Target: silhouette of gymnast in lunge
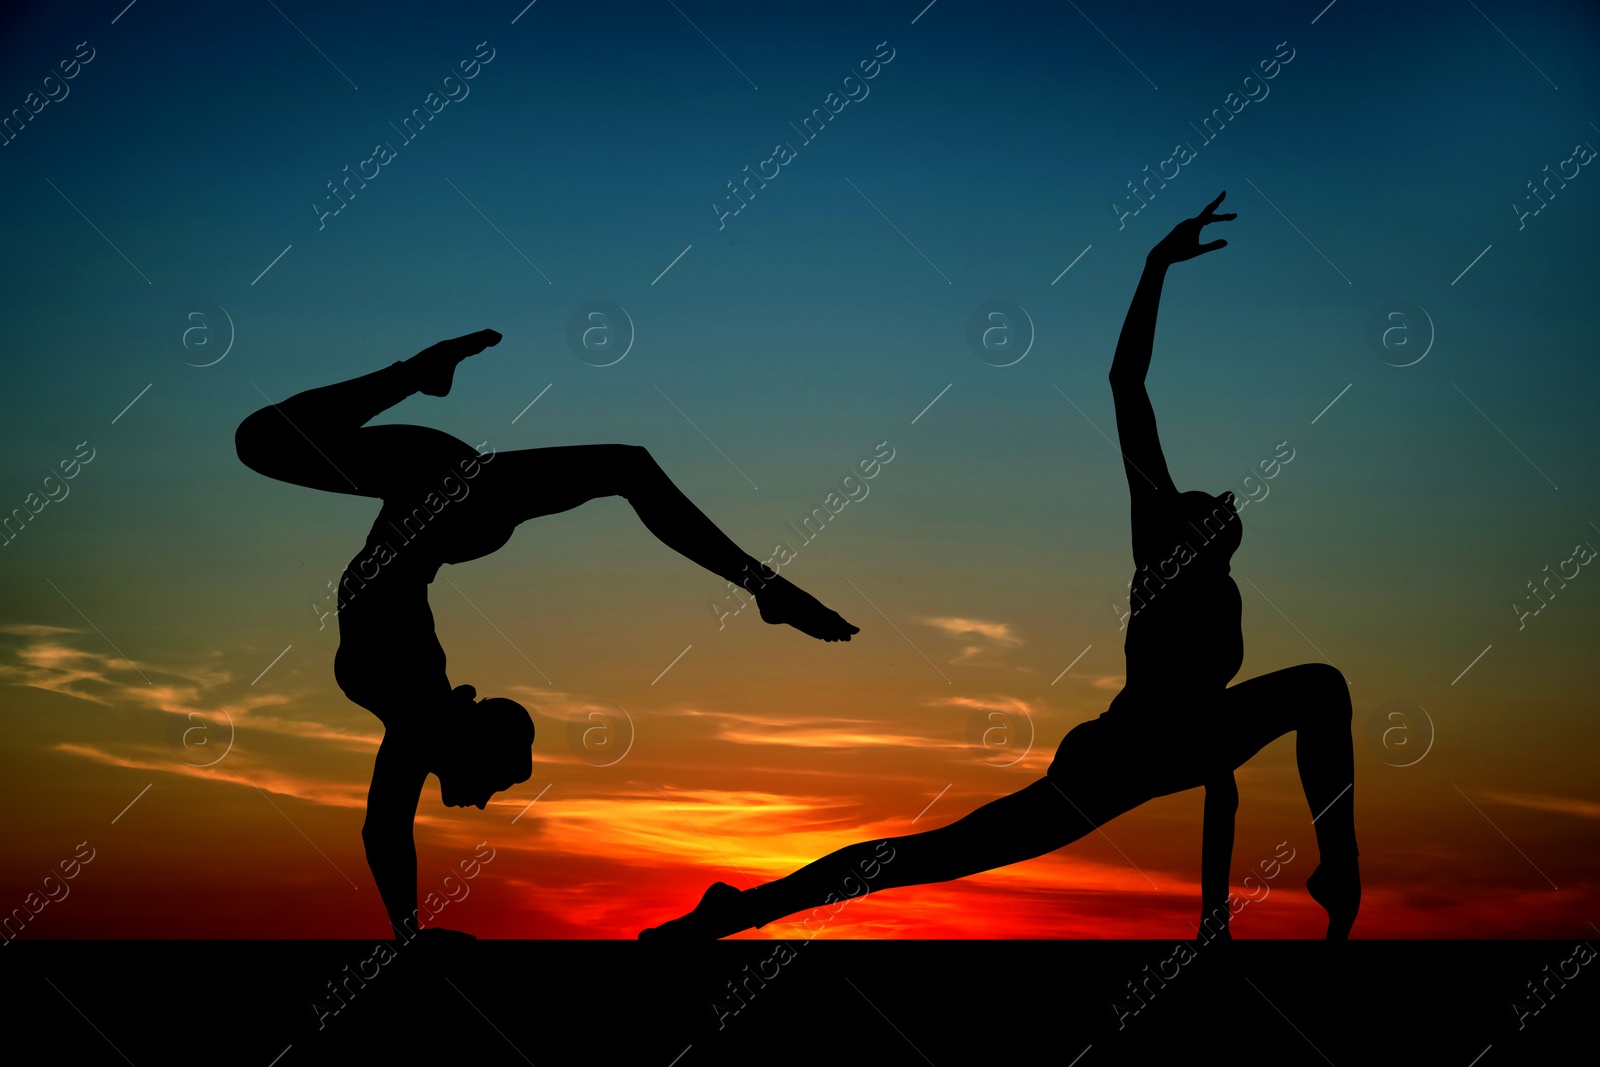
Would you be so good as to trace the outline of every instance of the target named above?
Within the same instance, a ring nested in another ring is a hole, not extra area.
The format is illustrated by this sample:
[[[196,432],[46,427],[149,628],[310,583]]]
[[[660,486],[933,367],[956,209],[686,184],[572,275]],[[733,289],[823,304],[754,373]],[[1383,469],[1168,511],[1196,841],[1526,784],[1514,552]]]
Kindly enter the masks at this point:
[[[1226,937],[1237,790],[1233,772],[1272,740],[1294,730],[1299,773],[1312,816],[1321,861],[1306,887],[1328,914],[1328,939],[1347,938],[1358,910],[1360,887],[1353,816],[1353,762],[1348,691],[1339,670],[1324,664],[1305,664],[1227,686],[1242,663],[1241,600],[1228,568],[1242,531],[1231,493],[1179,492],[1168,472],[1145,384],[1161,291],[1168,267],[1227,245],[1222,239],[1200,244],[1202,226],[1236,217],[1214,213],[1222,194],[1198,216],[1181,222],[1151,251],[1125,320],[1110,375],[1131,501],[1132,549],[1145,603],[1128,623],[1125,686],[1101,717],[1078,725],[1062,741],[1046,777],[941,828],[905,837],[850,845],[775,881],[742,891],[721,881],[711,886],[693,912],[641,933],[641,938],[715,939],[787,916],[885,889],[947,881],[1036,857],[1065,846],[1148,800],[1203,785],[1205,792],[1202,857],[1202,929]]]
[[[444,432],[414,425],[364,425],[411,394],[448,395],[457,363],[501,341],[498,332],[485,330],[434,345],[409,359],[350,381],[310,390],[256,411],[242,422],[235,437],[239,459],[262,475],[314,489],[379,498],[384,503],[363,547],[341,577],[336,680],[348,698],[377,715],[386,729],[374,763],[363,834],[367,858],[396,936],[416,934],[417,878],[413,822],[426,775],[437,775],[444,805],[484,807],[493,794],[531,777],[532,720],[523,705],[505,698],[477,699],[472,685],[451,686],[426,594],[441,565],[481,558],[506,544],[516,526],[529,519],[569,510],[598,497],[623,496],[655,537],[690,560],[753,593],[764,621],[787,624],[823,641],[848,641],[857,628],[737,547],[676,487],[643,447],[609,444],[534,449],[484,454]]]

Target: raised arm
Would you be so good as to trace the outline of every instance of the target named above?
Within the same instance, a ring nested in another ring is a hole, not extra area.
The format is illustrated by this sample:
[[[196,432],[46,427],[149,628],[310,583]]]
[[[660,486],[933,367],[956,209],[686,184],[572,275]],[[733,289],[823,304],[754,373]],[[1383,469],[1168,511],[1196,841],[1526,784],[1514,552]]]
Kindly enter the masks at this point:
[[[1176,494],[1159,440],[1154,413],[1144,384],[1152,354],[1157,313],[1165,274],[1170,265],[1225,246],[1225,240],[1199,244],[1200,228],[1212,222],[1232,220],[1236,215],[1212,213],[1225,196],[1223,192],[1198,216],[1181,222],[1151,250],[1128,311],[1116,348],[1110,375],[1120,443],[1131,495],[1136,501],[1151,494]]]

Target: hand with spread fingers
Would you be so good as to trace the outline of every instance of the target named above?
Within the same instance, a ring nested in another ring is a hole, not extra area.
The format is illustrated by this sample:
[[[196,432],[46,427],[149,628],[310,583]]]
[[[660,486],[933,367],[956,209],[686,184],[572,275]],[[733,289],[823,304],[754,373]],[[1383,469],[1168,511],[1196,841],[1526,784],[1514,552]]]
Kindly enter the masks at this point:
[[[1236,218],[1236,213],[1215,214],[1215,210],[1226,195],[1225,190],[1197,216],[1179,222],[1168,235],[1157,244],[1149,254],[1149,260],[1164,265],[1185,261],[1226,246],[1228,241],[1219,239],[1201,245],[1200,238],[1202,227],[1214,222],[1230,221]]]

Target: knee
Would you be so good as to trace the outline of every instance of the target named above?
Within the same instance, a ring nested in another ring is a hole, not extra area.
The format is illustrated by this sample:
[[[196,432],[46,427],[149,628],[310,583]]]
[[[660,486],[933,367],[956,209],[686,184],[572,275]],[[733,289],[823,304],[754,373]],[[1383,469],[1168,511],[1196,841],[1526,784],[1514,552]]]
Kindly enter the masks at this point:
[[[1314,704],[1323,715],[1349,721],[1352,715],[1348,686],[1344,676],[1340,670],[1330,664],[1320,663],[1303,665],[1296,669],[1301,672],[1308,688],[1315,696]]]
[[[236,452],[240,460],[247,466],[259,471],[275,450],[275,440],[278,435],[278,427],[269,417],[275,414],[270,408],[262,408],[253,413],[241,422],[235,434]]]
[[[608,451],[606,458],[608,467],[613,471],[624,495],[636,488],[663,475],[662,471],[647,448],[643,446],[618,444],[604,446]]]
[[[646,471],[659,468],[650,452],[645,446],[637,445],[615,445],[618,455],[620,464],[626,469],[640,471]]]

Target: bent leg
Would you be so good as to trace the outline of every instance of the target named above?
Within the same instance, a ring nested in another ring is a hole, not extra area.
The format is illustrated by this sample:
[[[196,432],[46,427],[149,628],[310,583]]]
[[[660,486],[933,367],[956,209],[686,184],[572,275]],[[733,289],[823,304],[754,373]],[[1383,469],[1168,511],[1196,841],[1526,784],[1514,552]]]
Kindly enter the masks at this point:
[[[1291,731],[1296,733],[1296,759],[1306,798],[1315,822],[1318,844],[1324,858],[1351,858],[1355,857],[1353,744],[1351,734],[1351,703],[1343,675],[1327,664],[1304,664],[1251,679],[1225,690],[1220,719],[1226,732],[1220,752],[1230,767],[1236,769],[1272,741]]]
[[[381,477],[382,463],[365,444],[360,429],[369,420],[417,391],[414,373],[402,362],[352,380],[305,391],[276,404],[269,404],[247,417],[236,431],[236,447],[240,460],[257,472],[281,481],[330,492],[379,497],[384,497],[387,479]]]
[[[1311,812],[1321,863],[1306,885],[1311,894],[1329,913],[1328,938],[1344,938],[1354,921],[1360,897],[1354,813],[1354,781],[1350,699],[1343,675],[1327,664],[1307,664],[1255,678],[1227,689],[1222,705],[1222,759],[1236,769],[1268,743],[1290,731],[1296,732],[1296,758],[1303,789]]]
[[[434,345],[417,356],[357,378],[301,392],[279,403],[270,403],[247,417],[236,430],[236,449],[241,461],[259,473],[278,480],[331,492],[385,498],[414,485],[419,467],[437,468],[474,451],[448,434],[420,427],[382,427],[364,431],[365,423],[418,391],[437,391],[442,361],[458,360],[494,342],[477,334]]]

